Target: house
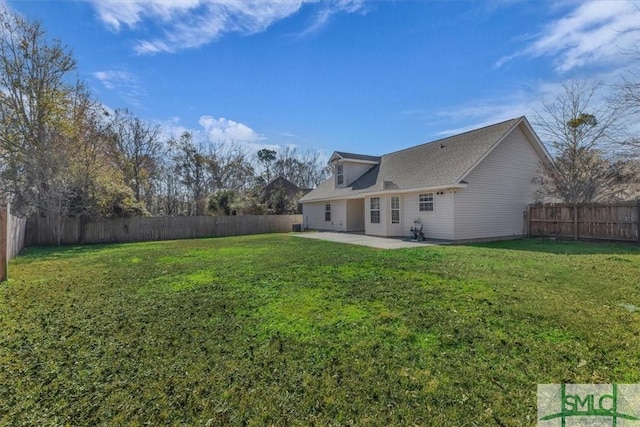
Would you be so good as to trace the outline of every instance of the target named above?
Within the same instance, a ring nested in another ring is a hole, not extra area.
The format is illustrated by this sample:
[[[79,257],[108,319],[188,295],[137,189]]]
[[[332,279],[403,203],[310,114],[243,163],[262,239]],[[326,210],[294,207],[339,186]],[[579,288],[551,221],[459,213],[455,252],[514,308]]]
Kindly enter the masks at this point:
[[[305,226],[311,229],[356,232],[379,236],[409,236],[412,226],[422,227],[427,238],[466,241],[522,236],[525,232],[524,217],[528,204],[533,202],[538,186],[533,179],[539,175],[541,161],[551,161],[549,154],[525,117],[520,117],[410,148],[379,156],[362,155],[336,151],[329,160],[334,172],[332,177],[301,198]]]
[[[311,189],[304,189],[299,187],[282,176],[279,176],[260,189],[262,203],[266,204],[269,211],[277,214],[292,213],[302,213],[302,205],[298,203],[298,199],[303,195],[311,191]]]

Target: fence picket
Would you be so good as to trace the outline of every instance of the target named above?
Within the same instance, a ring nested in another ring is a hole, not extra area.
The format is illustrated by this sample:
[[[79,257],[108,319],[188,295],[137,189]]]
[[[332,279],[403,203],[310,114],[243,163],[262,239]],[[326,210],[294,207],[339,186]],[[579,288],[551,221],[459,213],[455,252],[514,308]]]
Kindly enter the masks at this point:
[[[142,217],[109,219],[83,220],[71,218],[64,219],[61,236],[61,242],[66,245],[81,244],[166,240],[268,233],[291,231],[293,223],[302,223],[302,215],[247,215],[243,216],[160,217]],[[29,218],[26,223],[26,246],[39,246],[55,244],[50,227],[45,218]]]
[[[578,206],[563,204],[529,205],[528,227],[531,237],[541,236],[571,239],[594,239],[624,241],[635,241],[640,243],[639,221],[640,215],[640,200],[636,202],[604,204],[594,204]]]

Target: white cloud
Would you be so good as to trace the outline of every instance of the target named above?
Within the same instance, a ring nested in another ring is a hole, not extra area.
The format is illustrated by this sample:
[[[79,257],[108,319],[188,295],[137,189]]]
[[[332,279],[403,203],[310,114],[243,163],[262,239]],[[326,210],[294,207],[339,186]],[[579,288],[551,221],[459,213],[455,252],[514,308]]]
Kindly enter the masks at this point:
[[[203,116],[199,118],[199,123],[203,128],[206,136],[213,142],[249,142],[251,143],[265,139],[264,137],[258,134],[255,130],[244,124],[224,118],[217,118],[210,116]]]
[[[333,0],[327,1],[311,0],[150,0],[90,0],[97,12],[98,16],[104,23],[115,31],[133,29],[151,22],[162,29],[163,37],[139,40],[134,48],[137,53],[148,54],[163,52],[175,52],[182,49],[199,47],[214,40],[225,33],[234,32],[242,34],[252,34],[264,31],[272,24],[296,13],[307,3],[319,3],[320,11],[316,20],[312,26],[314,30],[324,25],[332,15],[339,12],[352,13],[362,8],[364,0]]]
[[[108,89],[115,89],[123,85],[123,84],[128,85],[134,83],[137,79],[134,75],[128,72],[124,71],[117,71],[112,70],[108,71],[98,71],[93,73],[93,76],[97,79]]]
[[[338,13],[353,13],[364,10],[364,0],[338,0],[334,2],[326,2],[324,7],[317,13],[313,22],[301,35],[304,36],[318,31],[326,25],[330,20],[332,16]]]
[[[436,136],[450,136],[522,116],[526,116],[531,123],[535,122],[536,114],[542,110],[542,104],[544,100],[551,100],[564,89],[561,82],[552,82],[540,81],[532,85],[524,85],[505,94],[499,94],[481,99],[474,100],[437,111],[431,117],[449,124],[447,128],[437,132]],[[432,126],[439,126],[436,121]]]
[[[250,153],[254,153],[261,149],[265,148],[278,151],[285,147],[295,148],[296,144],[273,143],[266,137],[245,124],[224,118],[216,118],[208,115],[200,116],[198,127],[192,128],[184,126],[178,117],[174,117],[164,120],[156,122],[161,126],[163,140],[178,139],[183,133],[188,132],[192,135],[195,142],[205,150],[213,147],[240,148]]]
[[[160,140],[168,141],[173,139],[177,140],[182,135],[186,132],[194,134],[196,133],[193,130],[189,129],[181,124],[179,117],[171,117],[170,119],[155,122],[160,126],[161,133]]]
[[[554,58],[556,71],[565,72],[584,66],[617,63],[625,59],[621,52],[631,47],[639,37],[640,21],[640,7],[632,1],[591,1],[581,3],[566,15],[547,24],[524,49],[511,55],[503,57],[495,65],[499,67],[518,57],[536,57],[549,56]]]
[[[102,83],[102,84],[106,89],[117,92],[127,103],[136,106],[140,106],[140,99],[146,95],[146,91],[142,87],[137,76],[128,72],[120,70],[108,70],[104,71],[98,71],[93,73],[93,77]]]

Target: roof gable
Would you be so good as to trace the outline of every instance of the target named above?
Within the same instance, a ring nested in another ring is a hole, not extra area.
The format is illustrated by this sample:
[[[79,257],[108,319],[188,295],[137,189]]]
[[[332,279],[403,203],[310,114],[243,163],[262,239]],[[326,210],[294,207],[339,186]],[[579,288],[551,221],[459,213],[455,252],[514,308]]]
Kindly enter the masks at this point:
[[[379,163],[381,158],[379,156],[375,156],[359,154],[335,151],[329,160],[329,164],[330,163],[337,160],[342,160],[359,162],[375,164]]]

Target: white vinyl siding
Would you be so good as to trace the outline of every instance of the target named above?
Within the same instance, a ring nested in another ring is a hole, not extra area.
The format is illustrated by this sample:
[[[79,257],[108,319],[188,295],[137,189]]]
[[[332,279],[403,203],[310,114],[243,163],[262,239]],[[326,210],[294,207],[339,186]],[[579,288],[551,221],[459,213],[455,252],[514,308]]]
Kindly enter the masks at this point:
[[[447,190],[433,193],[433,197],[434,211],[419,211],[419,195],[425,193],[412,193],[403,195],[401,200],[402,206],[402,233],[396,233],[395,235],[409,236],[411,227],[423,225],[423,231],[426,237],[433,239],[454,240],[454,199],[457,195],[452,192]]]
[[[311,229],[337,231],[347,231],[346,204],[346,200],[336,200],[338,201],[324,202],[311,202],[303,204],[303,217],[304,225]],[[331,221],[325,221],[326,204],[330,202],[331,208]]]
[[[373,164],[369,164],[349,162],[345,162],[345,171],[344,169],[345,177],[345,186],[349,186],[357,179],[363,175],[372,168],[375,166]]]
[[[342,188],[347,187],[375,166],[373,164],[344,161],[340,161],[340,163],[334,163],[334,172],[335,188]]]
[[[538,173],[540,159],[537,153],[520,128],[516,128],[464,179],[468,184],[467,188],[459,190],[455,198],[455,240],[516,236],[522,235],[524,231],[524,222],[523,215],[528,204],[533,202],[538,186],[531,181]]]

